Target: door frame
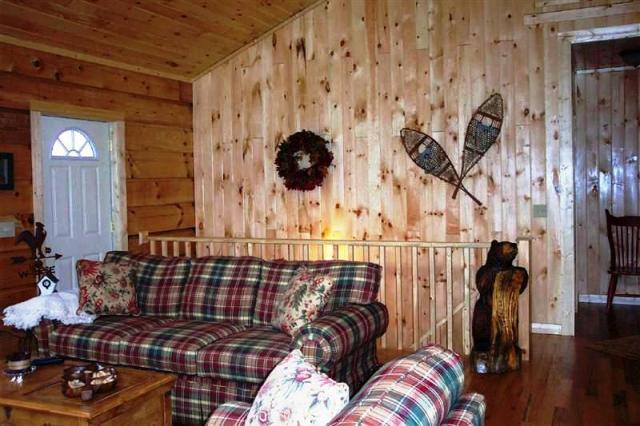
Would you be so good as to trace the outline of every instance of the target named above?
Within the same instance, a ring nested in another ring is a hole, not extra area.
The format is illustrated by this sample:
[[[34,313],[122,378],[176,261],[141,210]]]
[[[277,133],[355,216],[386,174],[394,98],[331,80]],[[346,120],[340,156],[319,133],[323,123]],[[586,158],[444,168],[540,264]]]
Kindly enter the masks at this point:
[[[550,62],[558,65],[556,70],[544,70],[551,75],[557,73],[558,82],[557,93],[553,93],[555,88],[545,85],[545,96],[549,100],[557,97],[558,126],[560,131],[560,143],[568,161],[561,162],[568,165],[563,173],[565,182],[570,182],[571,194],[565,201],[567,204],[565,210],[571,216],[571,227],[563,235],[562,245],[570,249],[563,269],[564,275],[572,284],[572,288],[564,289],[566,293],[562,303],[564,312],[562,324],[562,334],[574,335],[575,326],[575,314],[577,310],[577,282],[575,274],[575,216],[575,183],[573,178],[574,172],[573,168],[574,148],[573,88],[572,45],[578,43],[626,38],[640,36],[640,24],[628,24],[558,32],[558,47]],[[552,120],[548,113],[546,120]],[[547,122],[547,128],[552,128]]]
[[[44,188],[42,164],[42,142],[40,137],[41,121],[42,115],[107,122],[109,126],[110,136],[111,202],[111,220],[113,225],[113,250],[128,250],[126,177],[125,166],[125,126],[124,115],[113,111],[79,107],[73,105],[35,101],[30,106],[31,143],[34,222],[40,222],[44,221]]]

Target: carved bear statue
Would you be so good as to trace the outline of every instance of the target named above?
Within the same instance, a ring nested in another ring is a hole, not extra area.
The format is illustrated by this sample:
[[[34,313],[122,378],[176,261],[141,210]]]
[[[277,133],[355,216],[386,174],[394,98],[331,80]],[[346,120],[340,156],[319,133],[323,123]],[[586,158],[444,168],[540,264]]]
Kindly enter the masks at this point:
[[[512,266],[512,263],[518,253],[516,244],[507,241],[501,242],[494,240],[488,253],[486,263],[478,271],[476,275],[476,286],[480,296],[475,305],[472,330],[474,346],[472,352],[473,365],[478,373],[498,373],[520,369],[522,351],[518,346],[518,297],[526,289],[528,281],[528,273],[524,268]]]

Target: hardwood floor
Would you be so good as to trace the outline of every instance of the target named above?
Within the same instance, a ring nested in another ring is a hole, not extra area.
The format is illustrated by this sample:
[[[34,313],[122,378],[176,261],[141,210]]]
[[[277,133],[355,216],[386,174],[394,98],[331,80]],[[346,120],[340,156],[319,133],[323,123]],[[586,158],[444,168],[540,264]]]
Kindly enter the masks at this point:
[[[586,345],[590,342],[636,334],[640,334],[640,307],[616,305],[612,314],[607,317],[604,304],[580,304],[576,322],[576,337],[532,335],[532,358],[520,371],[499,375],[479,375],[467,369],[465,373],[465,389],[485,394],[488,406],[486,420],[486,426],[526,425],[640,425],[640,363],[625,360],[588,349]],[[0,348],[8,350],[8,334],[0,335]],[[399,355],[398,353],[380,352],[380,359],[386,361]]]
[[[487,402],[486,425],[640,425],[640,362],[633,362],[594,351],[585,346],[590,342],[640,333],[640,307],[615,305],[612,315],[607,316],[604,304],[580,304],[576,322],[576,337],[541,335],[532,335],[532,359],[519,371],[496,376],[479,375],[467,369],[465,377],[465,389],[485,394]]]

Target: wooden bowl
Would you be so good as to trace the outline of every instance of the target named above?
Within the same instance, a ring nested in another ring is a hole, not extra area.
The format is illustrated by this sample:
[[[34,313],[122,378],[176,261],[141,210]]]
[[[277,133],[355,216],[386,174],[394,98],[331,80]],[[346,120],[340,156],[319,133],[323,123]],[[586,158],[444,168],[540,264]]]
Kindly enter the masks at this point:
[[[86,385],[87,377],[90,381],[90,386],[94,393],[106,392],[112,390],[116,385],[118,380],[116,368],[110,367],[100,368],[95,364],[89,364],[66,368],[63,372],[62,383],[62,391],[65,396],[70,397],[80,397]]]

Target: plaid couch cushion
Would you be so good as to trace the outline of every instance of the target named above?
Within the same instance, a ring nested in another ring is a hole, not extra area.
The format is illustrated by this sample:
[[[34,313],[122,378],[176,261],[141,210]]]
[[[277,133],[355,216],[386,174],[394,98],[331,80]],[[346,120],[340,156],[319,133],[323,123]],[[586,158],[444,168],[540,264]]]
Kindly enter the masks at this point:
[[[202,426],[218,406],[230,401],[236,401],[250,404],[255,397],[260,387],[258,384],[206,377],[179,375],[172,391],[171,397],[172,401],[173,424],[185,426]]]
[[[291,337],[281,331],[268,326],[253,327],[216,342],[200,350],[197,357],[198,375],[257,383],[262,383],[271,371],[290,351]]]
[[[330,312],[341,306],[351,303],[367,304],[376,300],[380,283],[381,271],[381,266],[373,263],[334,260],[326,261],[311,261],[307,262],[278,260],[279,261],[263,261],[261,281],[258,291],[253,318],[253,323],[263,325],[270,324],[275,314],[278,296],[283,294],[294,273],[304,264],[313,275],[328,275],[335,279],[332,293],[323,311]]]
[[[485,415],[486,407],[484,396],[476,393],[470,393],[468,394],[463,394],[456,402],[449,412],[446,418],[441,424],[441,426],[482,426]]]
[[[190,271],[191,262],[189,258],[154,256],[150,255],[132,254],[128,252],[112,251],[105,255],[104,262],[134,261],[138,264],[136,280],[136,292],[138,305],[143,315],[155,315],[176,318],[180,317],[180,313],[184,287]]]
[[[349,425],[366,423],[368,425],[407,424],[419,424],[438,425],[444,420],[453,404],[457,401],[463,387],[463,368],[461,360],[457,354],[437,346],[428,346],[413,354],[393,361],[385,365],[369,380],[341,413],[332,421],[330,425]]]
[[[249,403],[237,402],[228,402],[217,408],[207,422],[205,426],[230,426],[243,425],[245,422],[251,406]]]
[[[151,317],[99,316],[92,324],[63,325],[59,324],[52,330],[49,338],[50,352],[61,356],[114,364],[120,363],[119,355],[122,347],[135,335],[146,330],[155,328],[163,324],[167,320]]]
[[[261,260],[253,257],[204,257],[192,260],[191,271],[184,290],[184,297],[182,307],[182,318],[186,319],[216,321],[230,321],[243,324],[250,324],[254,306],[256,290],[259,283],[261,270]]]
[[[120,364],[168,371],[177,373],[192,374],[197,374],[197,354],[200,349],[218,340],[243,330],[246,326],[229,323],[219,323],[183,320],[171,320],[158,327],[138,333],[128,339],[126,345],[122,345],[120,353]]]

